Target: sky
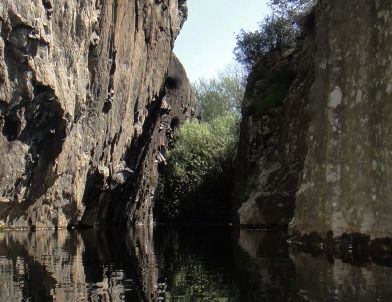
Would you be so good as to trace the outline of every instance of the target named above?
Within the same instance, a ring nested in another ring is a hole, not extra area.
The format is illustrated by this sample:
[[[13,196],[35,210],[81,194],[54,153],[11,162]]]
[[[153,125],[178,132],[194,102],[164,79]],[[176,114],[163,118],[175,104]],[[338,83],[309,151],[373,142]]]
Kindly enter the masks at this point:
[[[189,15],[175,43],[174,51],[183,64],[191,81],[193,82],[200,78],[210,78],[216,76],[218,72],[224,70],[226,66],[234,62],[233,50],[236,43],[236,36],[242,29],[247,30],[254,30],[258,28],[258,24],[264,17],[268,13],[267,0],[187,0]]]

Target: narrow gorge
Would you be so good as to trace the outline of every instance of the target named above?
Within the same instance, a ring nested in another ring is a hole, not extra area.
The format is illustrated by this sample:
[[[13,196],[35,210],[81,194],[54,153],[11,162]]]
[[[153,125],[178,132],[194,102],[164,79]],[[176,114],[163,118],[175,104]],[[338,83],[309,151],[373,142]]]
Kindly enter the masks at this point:
[[[234,76],[229,72],[195,80],[191,64],[173,47],[181,31],[190,36],[188,48],[193,65],[199,65],[195,57],[215,39],[224,46],[223,38],[213,30],[221,26],[226,30],[238,20],[245,24],[256,4],[229,0],[10,0],[0,1],[0,301],[261,301],[284,302],[335,301],[391,301],[392,271],[392,140],[389,136],[392,124],[392,1],[374,0],[270,0],[259,6],[257,18],[265,17],[256,31],[239,30],[234,55],[241,66],[234,66]],[[190,35],[182,25],[191,20],[192,8],[199,20]],[[206,64],[225,56],[223,50]],[[205,43],[196,43],[201,36]]]
[[[0,3],[0,129],[0,226],[15,228],[32,228],[86,226],[98,224],[144,224],[153,222],[152,211],[158,180],[158,166],[166,161],[165,155],[181,122],[194,116],[197,109],[196,98],[182,65],[172,52],[174,42],[188,14],[185,1],[87,1],[71,4],[61,1],[44,0],[33,3],[8,1]],[[236,180],[233,196],[233,222],[246,225],[276,227],[289,225],[293,233],[309,234],[315,232],[321,236],[360,233],[375,238],[391,237],[389,173],[391,144],[388,137],[391,84],[389,50],[390,36],[389,32],[391,5],[380,1],[359,1],[354,4],[321,0],[305,18],[305,30],[296,49],[272,52],[262,59],[250,74],[242,112],[243,117],[237,157]]]

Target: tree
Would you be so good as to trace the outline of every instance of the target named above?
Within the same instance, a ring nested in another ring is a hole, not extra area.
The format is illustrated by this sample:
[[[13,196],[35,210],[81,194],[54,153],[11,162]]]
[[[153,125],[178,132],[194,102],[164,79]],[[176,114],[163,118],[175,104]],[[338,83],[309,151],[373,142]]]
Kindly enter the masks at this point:
[[[232,112],[235,116],[240,116],[241,109],[241,105],[245,90],[245,72],[240,66],[232,65],[226,68],[223,72],[219,73],[218,78],[208,79],[199,79],[194,85],[194,87],[201,111],[201,116],[203,121],[210,121],[221,115],[225,115]]]
[[[280,51],[294,48],[297,34],[297,30],[289,19],[283,17],[273,16],[275,15],[266,17],[260,25],[260,30],[252,32],[247,32],[242,29],[240,33],[237,37],[237,43],[234,52],[237,61],[245,66],[250,71],[264,56],[272,51],[276,50]]]
[[[237,64],[228,66],[225,70],[219,73],[217,78],[209,79],[201,79],[194,84],[196,94],[201,110],[201,120],[194,120],[187,122],[180,128],[177,140],[173,148],[168,152],[167,165],[161,170],[158,194],[155,211],[156,216],[159,222],[227,222],[230,217],[229,191],[226,187],[231,187],[233,181],[232,174],[233,162],[239,135],[239,125],[241,105],[245,90],[245,72],[243,67]]]
[[[237,36],[237,43],[234,52],[237,61],[245,66],[249,70],[253,69],[266,55],[273,51],[285,51],[295,48],[297,39],[302,31],[302,26],[300,21],[304,12],[310,8],[313,4],[315,0],[270,0],[269,5],[274,13],[270,16],[267,16],[259,26],[259,30],[247,32],[243,30]]]
[[[315,0],[271,0],[267,3],[272,10],[274,15],[285,17],[291,19],[295,19],[311,8],[314,4]]]

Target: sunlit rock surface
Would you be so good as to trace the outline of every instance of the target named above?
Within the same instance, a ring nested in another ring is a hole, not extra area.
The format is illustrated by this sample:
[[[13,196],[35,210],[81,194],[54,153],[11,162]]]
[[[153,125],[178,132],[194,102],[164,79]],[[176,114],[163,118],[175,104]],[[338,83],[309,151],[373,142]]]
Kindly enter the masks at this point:
[[[315,232],[324,237],[330,230],[332,235],[339,236],[345,233],[361,233],[370,235],[372,239],[392,236],[392,189],[390,180],[392,171],[392,142],[390,135],[392,108],[392,64],[391,47],[392,3],[385,1],[362,0],[353,2],[320,0],[313,13],[307,16],[306,35],[299,50],[295,50],[292,55],[279,54],[275,59],[273,54],[256,70],[251,73],[245,98],[237,163],[237,179],[234,204],[240,223],[285,226],[291,222],[291,229],[303,233]],[[274,96],[273,85],[280,85],[281,81],[275,74],[281,75],[282,65],[292,69],[296,74],[283,101],[268,109],[253,106],[257,100],[271,100]]]
[[[63,227],[81,222],[90,225],[98,223],[147,223],[150,218],[152,197],[155,189],[157,164],[163,159],[155,159],[169,143],[168,133],[172,117],[180,120],[191,114],[178,107],[182,103],[191,109],[193,96],[184,71],[177,59],[171,55],[174,42],[187,15],[186,1],[169,0],[159,1],[148,0],[120,1],[111,0],[70,2],[61,0],[29,1],[4,0],[0,4],[0,226],[15,227]],[[179,78],[178,85],[167,85],[168,72],[171,78]],[[168,121],[169,125],[158,133],[161,121]]]

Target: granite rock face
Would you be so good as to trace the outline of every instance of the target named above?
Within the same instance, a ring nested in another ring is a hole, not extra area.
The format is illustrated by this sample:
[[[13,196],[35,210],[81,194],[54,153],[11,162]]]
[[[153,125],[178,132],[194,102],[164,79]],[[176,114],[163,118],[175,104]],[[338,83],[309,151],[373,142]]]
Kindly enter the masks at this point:
[[[292,59],[288,55],[285,65],[295,71],[295,76],[282,103],[261,112],[250,106],[255,98],[263,99],[269,91],[264,84],[270,84],[286,55],[280,54],[271,64],[263,63],[264,73],[255,71],[249,80],[244,106],[244,119],[242,123],[237,170],[237,182],[235,196],[235,208],[239,215],[239,223],[287,226],[291,221],[290,228],[303,234],[317,233],[322,237],[356,233],[368,234],[372,239],[392,236],[392,220],[391,159],[392,141],[389,134],[391,128],[392,100],[391,46],[392,2],[374,0],[370,1],[362,0],[353,2],[320,0],[308,20],[312,21],[301,50],[293,52]]]
[[[295,197],[298,187],[298,182],[306,153],[306,146],[305,142],[308,117],[304,109],[308,103],[307,93],[312,81],[311,61],[302,58],[311,58],[312,45],[306,42],[303,50],[295,50],[287,54],[273,53],[269,56],[250,74],[244,99],[242,111],[243,119],[241,123],[240,137],[236,162],[236,169],[235,176],[236,180],[233,197],[234,201],[235,216],[238,223],[247,225],[276,227],[287,226],[293,216],[295,204]],[[264,101],[274,99],[270,106],[264,106]],[[275,87],[284,94],[278,95],[271,87]]]
[[[392,189],[391,185],[392,169],[392,140],[390,134],[392,123],[392,51],[392,3],[387,1],[369,1],[363,0],[352,3],[334,0],[335,1],[320,1],[316,11],[315,43],[318,47],[314,54],[315,68],[315,79],[309,94],[309,109],[311,116],[307,138],[309,148],[306,157],[301,185],[297,195],[297,203],[292,228],[303,233],[317,232],[323,236],[330,230],[335,235],[357,232],[367,234],[374,238],[392,236]]]
[[[187,15],[186,1],[168,0],[159,1],[147,0],[123,1],[112,0],[69,2],[60,0],[30,1],[16,1],[4,0],[0,5],[0,225],[10,227],[64,227],[82,222],[89,225],[100,223],[145,223],[149,221],[154,187],[157,177],[154,173],[159,161],[153,160],[164,146],[168,146],[170,135],[159,130],[161,121],[174,121],[174,129],[188,113],[176,107],[182,103],[192,107],[193,95],[184,71],[172,52],[174,42]]]

